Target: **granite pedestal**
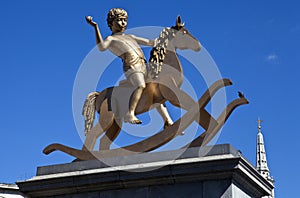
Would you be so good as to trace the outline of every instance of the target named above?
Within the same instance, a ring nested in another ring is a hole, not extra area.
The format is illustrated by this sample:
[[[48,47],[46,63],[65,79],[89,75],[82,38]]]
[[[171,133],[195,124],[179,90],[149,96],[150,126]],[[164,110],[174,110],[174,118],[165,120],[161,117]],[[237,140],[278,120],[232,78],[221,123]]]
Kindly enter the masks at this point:
[[[96,160],[92,161],[88,161],[74,162],[66,164],[38,167],[37,176],[25,181],[17,182],[21,192],[29,197],[53,197],[57,198],[74,197],[86,197],[95,198],[110,197],[114,198],[123,197],[190,197],[208,198],[229,197],[244,198],[251,197],[259,197],[271,195],[272,190],[274,186],[258,173],[254,167],[235,149],[227,144],[198,148],[190,148],[185,150],[167,151],[163,152],[149,153],[105,159],[104,162]]]

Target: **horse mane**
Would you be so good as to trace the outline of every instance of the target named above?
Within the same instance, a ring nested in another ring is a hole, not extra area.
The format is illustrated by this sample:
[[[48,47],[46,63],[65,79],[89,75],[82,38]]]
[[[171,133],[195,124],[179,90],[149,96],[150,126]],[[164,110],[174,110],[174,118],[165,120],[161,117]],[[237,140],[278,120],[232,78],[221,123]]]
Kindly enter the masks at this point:
[[[172,28],[164,28],[157,39],[156,38],[156,43],[154,47],[152,49],[150,53],[149,65],[149,69],[152,77],[154,79],[158,78],[159,73],[160,73],[162,68],[161,67],[164,61],[167,50],[168,41],[172,38],[174,37],[174,31],[172,31]]]

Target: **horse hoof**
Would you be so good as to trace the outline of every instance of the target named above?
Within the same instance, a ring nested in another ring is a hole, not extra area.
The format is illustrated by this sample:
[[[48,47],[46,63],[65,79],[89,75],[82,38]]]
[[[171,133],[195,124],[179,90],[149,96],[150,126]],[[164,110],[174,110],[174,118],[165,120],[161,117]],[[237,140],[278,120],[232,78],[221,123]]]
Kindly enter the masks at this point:
[[[164,125],[164,127],[162,128],[167,129],[169,127],[173,125],[173,123],[165,122]]]

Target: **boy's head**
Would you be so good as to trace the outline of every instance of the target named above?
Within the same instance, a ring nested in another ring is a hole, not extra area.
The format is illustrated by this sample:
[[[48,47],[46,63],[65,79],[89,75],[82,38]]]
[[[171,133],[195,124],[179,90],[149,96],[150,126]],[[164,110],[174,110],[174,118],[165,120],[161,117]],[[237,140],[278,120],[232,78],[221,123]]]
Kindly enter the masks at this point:
[[[112,9],[108,12],[107,19],[107,23],[110,29],[112,30],[113,22],[118,20],[121,19],[126,19],[127,22],[128,15],[126,11],[124,9],[120,8],[114,8]]]

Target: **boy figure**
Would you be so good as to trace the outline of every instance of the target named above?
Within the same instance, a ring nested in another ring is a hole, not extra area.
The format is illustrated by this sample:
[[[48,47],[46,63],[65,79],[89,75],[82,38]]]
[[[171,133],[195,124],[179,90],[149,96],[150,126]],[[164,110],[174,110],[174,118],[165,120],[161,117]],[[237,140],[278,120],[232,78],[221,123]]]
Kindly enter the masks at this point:
[[[124,9],[118,8],[114,8],[109,11],[107,17],[107,21],[108,25],[112,32],[112,35],[103,40],[98,25],[93,21],[91,16],[86,17],[87,22],[95,28],[96,36],[96,42],[99,50],[103,51],[108,49],[117,56],[121,58],[123,62],[123,70],[125,73],[126,78],[130,81],[132,85],[136,88],[132,95],[129,106],[129,109],[124,118],[124,122],[128,122],[132,124],[140,124],[143,122],[135,116],[135,110],[140,99],[143,91],[146,86],[145,80],[146,72],[146,62],[144,54],[139,45],[154,46],[155,41],[139,37],[132,35],[128,35],[124,34],[125,29],[126,31],[128,17],[127,13]],[[168,125],[172,125],[173,123],[166,109],[163,105],[159,105],[158,110],[168,124]]]

